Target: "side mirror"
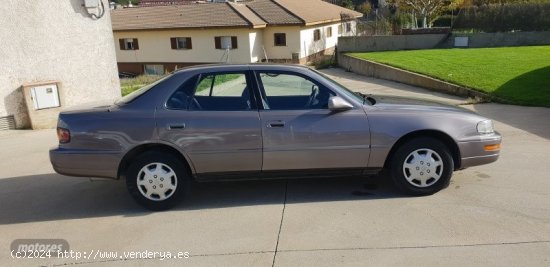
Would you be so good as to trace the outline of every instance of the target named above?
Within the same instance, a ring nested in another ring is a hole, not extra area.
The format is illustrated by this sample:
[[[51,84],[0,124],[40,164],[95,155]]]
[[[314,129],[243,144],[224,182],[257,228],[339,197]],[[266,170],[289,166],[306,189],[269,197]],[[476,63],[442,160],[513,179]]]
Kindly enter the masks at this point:
[[[328,102],[328,106],[331,111],[342,111],[349,110],[353,108],[353,105],[344,99],[338,96],[333,96],[331,97],[330,97]]]

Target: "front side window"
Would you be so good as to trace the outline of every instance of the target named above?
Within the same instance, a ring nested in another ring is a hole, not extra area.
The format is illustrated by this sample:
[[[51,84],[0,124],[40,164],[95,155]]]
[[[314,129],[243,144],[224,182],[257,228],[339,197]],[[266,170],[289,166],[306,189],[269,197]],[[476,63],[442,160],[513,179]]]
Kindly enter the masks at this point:
[[[195,110],[228,111],[232,111],[251,110],[253,107],[249,88],[247,82],[246,73],[218,73],[201,75],[195,88],[190,109]]]
[[[262,92],[265,101],[264,108],[272,110],[292,110],[315,109],[328,109],[328,99],[335,94],[327,88],[307,78],[297,74],[291,73],[260,72],[258,75],[261,82]]]

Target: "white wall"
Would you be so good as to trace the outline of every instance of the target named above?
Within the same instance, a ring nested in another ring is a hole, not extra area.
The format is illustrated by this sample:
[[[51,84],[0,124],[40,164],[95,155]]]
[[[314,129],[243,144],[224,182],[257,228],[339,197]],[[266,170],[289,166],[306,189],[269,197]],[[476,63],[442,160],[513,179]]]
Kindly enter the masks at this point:
[[[143,63],[164,63],[179,62],[202,63],[214,63],[219,62],[226,50],[215,49],[214,36],[237,36],[238,42],[238,48],[230,51],[228,63],[249,63],[254,61],[251,58],[252,49],[250,44],[251,34],[258,31],[248,28],[235,28],[231,29],[206,29],[200,30],[196,29],[176,30],[133,31],[114,32],[114,42],[116,49],[117,62],[132,63],[136,62]],[[171,49],[170,37],[191,37],[192,41],[192,49],[188,50],[177,50]],[[120,50],[119,41],[122,38],[138,38],[139,50]]]
[[[20,89],[21,84],[49,80],[57,80],[61,82],[61,90],[64,90],[65,99],[61,99],[66,107],[92,101],[110,101],[120,96],[120,92],[109,12],[106,12],[104,17],[98,20],[91,19],[82,6],[83,0],[45,0],[37,1],[3,0],[0,6],[0,78],[0,116],[15,115],[17,126],[30,126],[23,101],[23,95]],[[107,8],[109,3],[104,0]]]
[[[312,26],[304,27],[300,30],[300,37],[301,41],[300,46],[300,57],[303,58],[324,50],[335,47],[337,44],[339,35],[338,32],[338,28],[341,23],[336,23],[317,25]],[[319,29],[321,33],[321,37],[319,41],[314,41],[314,30]],[[327,37],[327,28],[332,28],[332,33],[331,37]],[[355,23],[356,22],[352,21],[352,29],[355,29]],[[352,34],[350,33],[346,33],[343,31],[341,36]]]
[[[259,30],[256,30],[249,33],[250,51],[251,63],[259,62],[266,57],[263,49],[263,32],[260,28]]]

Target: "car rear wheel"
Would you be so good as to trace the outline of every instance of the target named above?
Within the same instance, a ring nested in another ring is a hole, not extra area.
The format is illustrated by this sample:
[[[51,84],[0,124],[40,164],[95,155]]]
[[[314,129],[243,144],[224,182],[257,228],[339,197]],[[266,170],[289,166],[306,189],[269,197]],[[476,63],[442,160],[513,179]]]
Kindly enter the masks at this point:
[[[391,161],[391,175],[397,187],[406,194],[415,195],[427,195],[435,193],[448,186],[454,169],[454,163],[449,149],[441,142],[436,139],[430,138],[417,138],[407,142],[397,149]]]
[[[188,190],[190,183],[189,172],[185,167],[184,163],[171,155],[166,153],[151,151],[139,155],[129,167],[126,176],[126,182],[129,193],[138,203],[151,210],[164,210],[172,207],[181,201]]]

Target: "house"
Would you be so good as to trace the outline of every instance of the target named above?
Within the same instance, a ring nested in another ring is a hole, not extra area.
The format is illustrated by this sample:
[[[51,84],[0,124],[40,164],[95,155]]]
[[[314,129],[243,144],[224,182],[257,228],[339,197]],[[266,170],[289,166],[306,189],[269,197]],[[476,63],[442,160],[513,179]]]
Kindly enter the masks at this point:
[[[318,0],[255,0],[241,3],[227,2],[145,7],[114,10],[111,14],[119,71],[126,72],[154,74],[162,74],[180,67],[205,63],[225,62],[230,63],[279,62],[305,63],[318,56],[332,53],[337,43],[338,36],[355,34],[355,18],[363,16],[360,13]]]
[[[96,2],[96,6],[85,7],[83,0],[71,0],[17,1],[5,1],[0,7],[0,38],[1,42],[0,51],[0,129],[27,128],[51,128],[56,126],[59,110],[89,102],[111,102],[121,96],[116,61],[115,50],[109,13],[106,9],[110,6],[107,0],[103,0],[103,7]]]

